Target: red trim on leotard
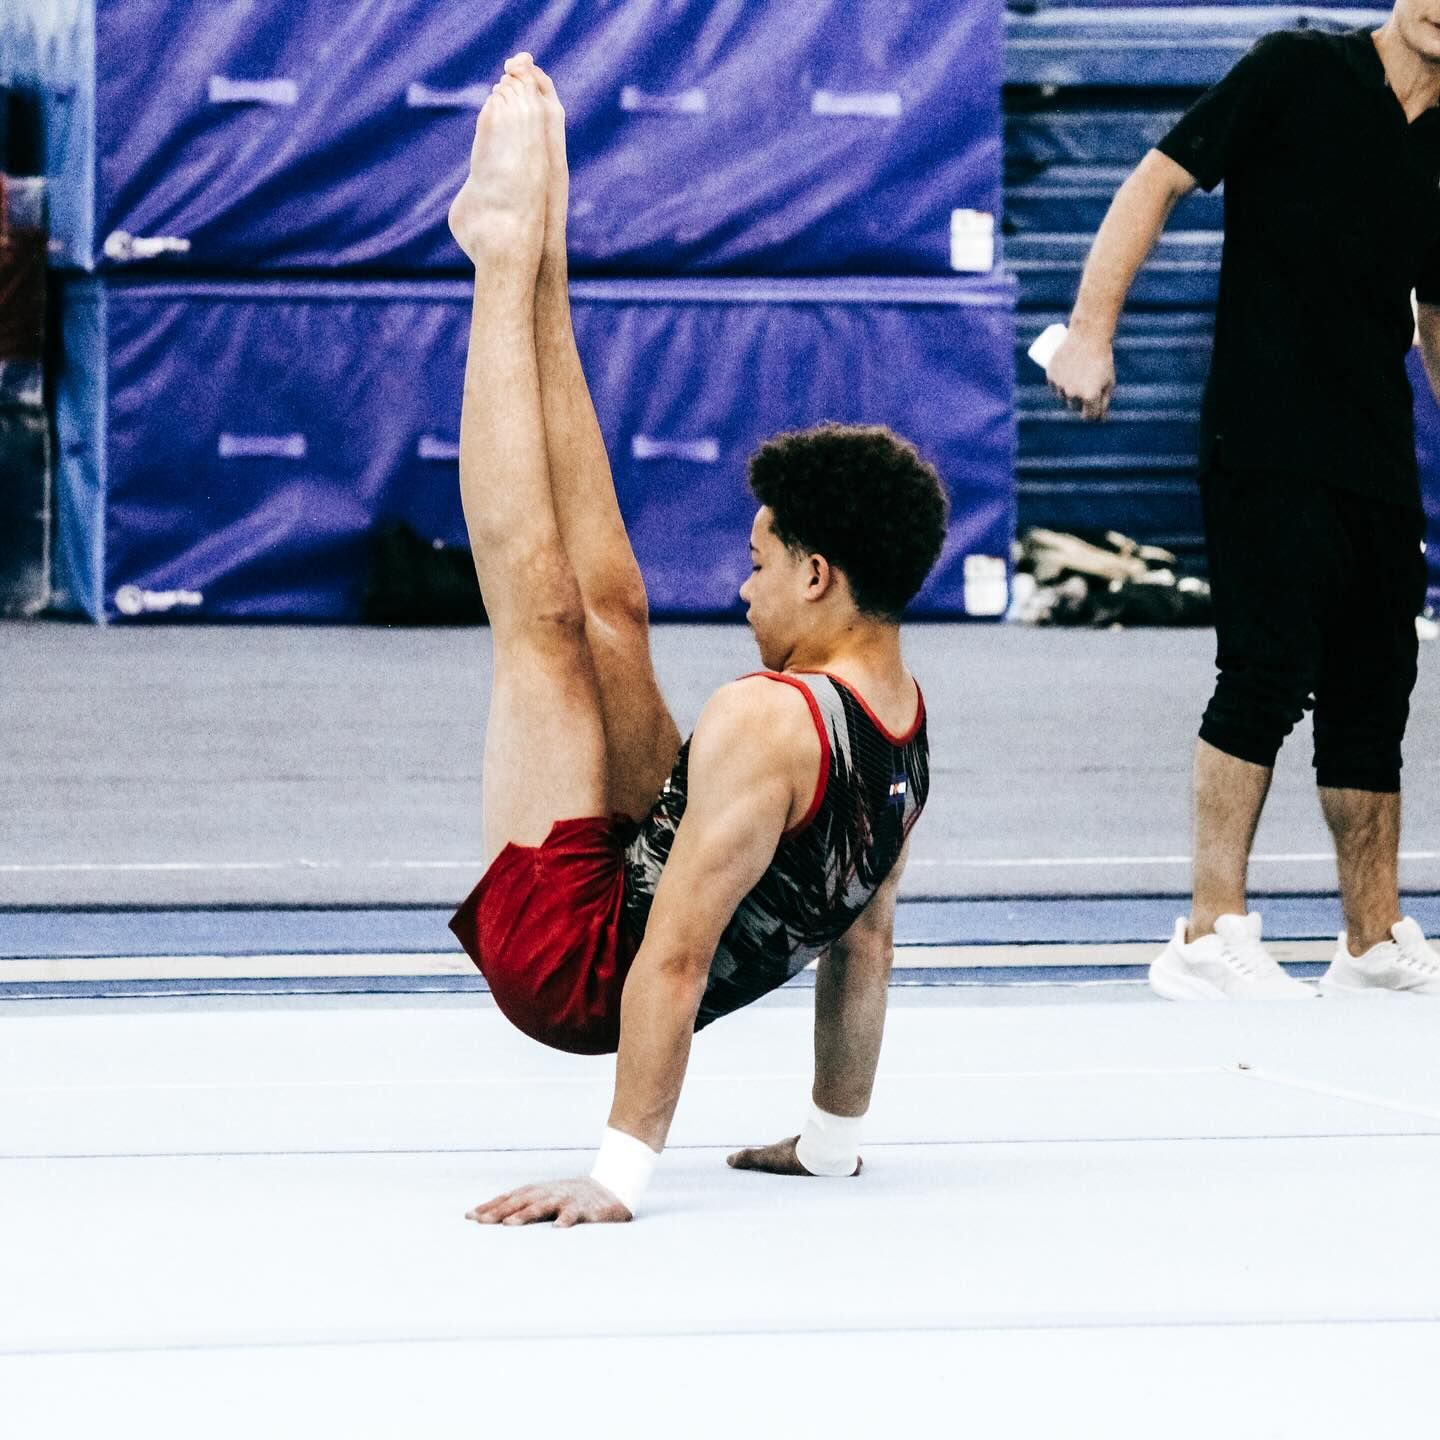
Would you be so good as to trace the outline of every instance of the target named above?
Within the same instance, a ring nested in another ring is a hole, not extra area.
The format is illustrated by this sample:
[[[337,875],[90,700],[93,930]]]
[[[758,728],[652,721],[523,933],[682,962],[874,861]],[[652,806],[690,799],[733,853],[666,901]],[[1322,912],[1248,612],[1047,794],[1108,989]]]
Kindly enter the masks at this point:
[[[871,721],[889,743],[895,746],[903,746],[914,739],[926,717],[923,694],[917,681],[912,678],[917,694],[917,708],[914,720],[909,728],[903,735],[897,736],[890,732],[855,687],[834,673],[822,670],[801,670],[792,673],[823,675],[846,690],[859,705]]]
[[[765,678],[788,685],[802,693],[809,709],[819,737],[821,752],[819,771],[815,792],[809,807],[802,818],[793,826],[782,832],[782,839],[790,839],[807,829],[813,823],[821,808],[827,791],[831,758],[831,747],[827,727],[815,696],[804,683],[787,674],[770,671],[753,672],[743,678]]]

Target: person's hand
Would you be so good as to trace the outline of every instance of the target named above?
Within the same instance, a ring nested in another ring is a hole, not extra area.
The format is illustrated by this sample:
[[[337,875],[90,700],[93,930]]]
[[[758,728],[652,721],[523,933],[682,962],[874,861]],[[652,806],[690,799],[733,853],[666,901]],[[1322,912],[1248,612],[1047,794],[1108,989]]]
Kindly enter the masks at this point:
[[[467,1212],[466,1219],[482,1224],[522,1225],[551,1220],[558,1229],[585,1223],[618,1223],[633,1220],[632,1213],[615,1195],[592,1179],[587,1177],[533,1184],[501,1195]]]
[[[1086,335],[1072,327],[1047,368],[1047,379],[1053,392],[1072,410],[1078,411],[1085,420],[1101,420],[1106,415],[1116,383],[1112,343]]]
[[[797,1155],[798,1135],[763,1147],[742,1149],[727,1157],[727,1164],[733,1168],[781,1175],[814,1178],[813,1173],[804,1167]],[[863,1159],[858,1159],[853,1175],[859,1175],[863,1166]]]

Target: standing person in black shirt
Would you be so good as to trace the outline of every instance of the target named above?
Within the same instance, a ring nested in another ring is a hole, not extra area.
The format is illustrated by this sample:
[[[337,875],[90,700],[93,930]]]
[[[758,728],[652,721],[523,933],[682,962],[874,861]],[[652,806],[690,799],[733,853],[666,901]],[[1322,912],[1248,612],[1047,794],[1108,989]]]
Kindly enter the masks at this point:
[[[1423,527],[1405,359],[1415,331],[1411,292],[1417,293],[1420,341],[1432,387],[1440,387],[1440,0],[1398,0],[1390,20],[1374,33],[1277,32],[1260,41],[1145,157],[1117,194],[1089,255],[1066,339],[1047,369],[1053,390],[1088,420],[1103,419],[1115,384],[1112,340],[1125,295],[1176,203],[1194,188],[1225,183],[1225,239],[1212,367],[1202,414],[1201,482],[1217,631],[1218,682],[1201,725],[1194,770],[1194,890],[1191,914],[1150,969],[1151,986],[1167,998],[1304,998],[1314,993],[1286,975],[1262,947],[1260,915],[1246,913],[1247,862],[1280,744],[1307,708],[1314,708],[1314,759],[1323,811],[1335,844],[1346,928],[1320,990],[1333,995],[1385,988],[1440,996],[1440,958],[1398,906],[1401,747],[1417,665],[1415,618],[1425,595]]]

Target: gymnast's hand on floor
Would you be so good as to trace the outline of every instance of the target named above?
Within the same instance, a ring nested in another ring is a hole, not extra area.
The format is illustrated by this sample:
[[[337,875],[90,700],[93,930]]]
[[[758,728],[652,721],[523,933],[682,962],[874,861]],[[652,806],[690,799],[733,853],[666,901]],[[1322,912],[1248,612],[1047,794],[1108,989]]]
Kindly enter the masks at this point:
[[[797,1151],[798,1135],[767,1146],[740,1150],[727,1157],[727,1164],[735,1169],[751,1170],[780,1175],[814,1178],[813,1173],[805,1168],[798,1158]],[[863,1159],[858,1159],[853,1175],[859,1175],[863,1166]]]
[[[482,1224],[522,1225],[552,1220],[559,1229],[583,1223],[614,1223],[631,1221],[632,1212],[606,1188],[587,1177],[534,1184],[501,1195],[467,1212],[466,1219]]]

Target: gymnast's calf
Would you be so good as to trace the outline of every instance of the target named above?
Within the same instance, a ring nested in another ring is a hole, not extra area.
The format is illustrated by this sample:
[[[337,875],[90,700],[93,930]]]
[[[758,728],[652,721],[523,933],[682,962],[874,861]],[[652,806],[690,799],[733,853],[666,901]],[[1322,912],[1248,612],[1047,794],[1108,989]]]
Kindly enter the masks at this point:
[[[549,77],[523,54],[510,60],[478,119],[468,178],[450,208],[450,229],[477,271],[461,419],[460,482],[467,530],[492,630],[494,671],[484,759],[484,876],[450,923],[509,1020],[535,1040],[572,1053],[618,1053],[614,1105],[590,1176],[526,1186],[477,1205],[466,1217],[484,1224],[616,1222],[633,1218],[673,1119],[695,1030],[765,995],[817,959],[813,1104],[800,1136],[730,1156],[730,1165],[792,1176],[859,1174],[858,1127],[870,1101],[884,1025],[897,892],[911,832],[929,793],[924,701],[901,656],[899,617],[940,555],[948,514],[939,476],[912,447],[882,427],[828,425],[771,439],[751,459],[749,481],[758,505],[750,536],[751,574],[740,590],[765,668],[716,691],[684,745],[659,690],[649,648],[647,595],[625,529],[570,323],[565,239],[568,193],[563,111]]]

